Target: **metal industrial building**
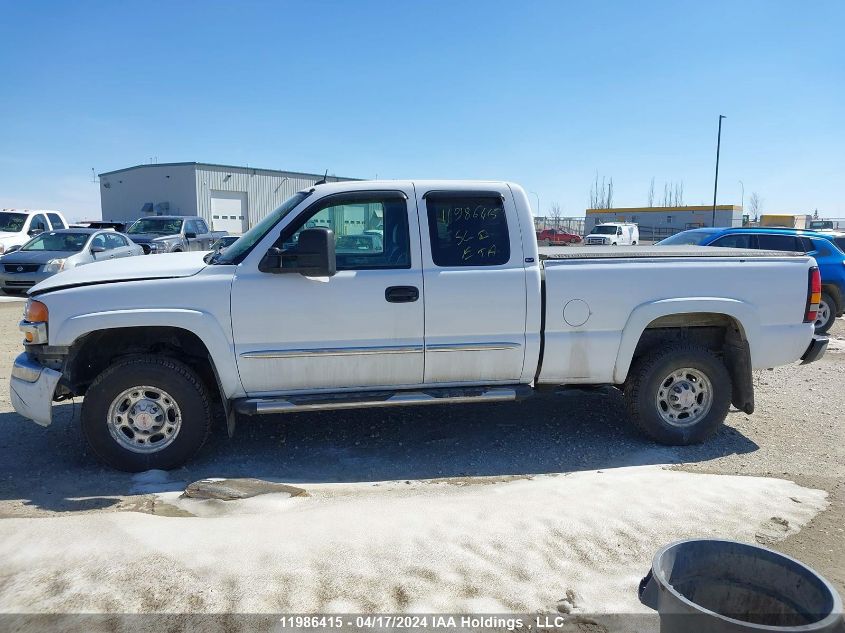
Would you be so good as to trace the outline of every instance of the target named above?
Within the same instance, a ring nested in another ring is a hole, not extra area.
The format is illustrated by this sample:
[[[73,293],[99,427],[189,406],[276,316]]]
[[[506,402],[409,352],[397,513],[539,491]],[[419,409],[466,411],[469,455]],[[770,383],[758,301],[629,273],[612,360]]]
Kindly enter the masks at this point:
[[[705,226],[732,227],[742,226],[748,222],[741,206],[727,205],[717,205],[715,212],[715,225],[713,221],[713,206],[653,207],[593,209],[586,209],[584,233],[590,232],[596,224],[607,222],[630,222],[638,224],[641,239],[646,240],[660,239],[683,230]]]
[[[129,221],[152,215],[199,215],[215,230],[242,233],[259,221],[297,191],[311,186],[323,179],[323,175],[192,162],[145,164],[99,174],[102,218],[106,220]],[[325,180],[333,182],[355,179],[330,176]]]

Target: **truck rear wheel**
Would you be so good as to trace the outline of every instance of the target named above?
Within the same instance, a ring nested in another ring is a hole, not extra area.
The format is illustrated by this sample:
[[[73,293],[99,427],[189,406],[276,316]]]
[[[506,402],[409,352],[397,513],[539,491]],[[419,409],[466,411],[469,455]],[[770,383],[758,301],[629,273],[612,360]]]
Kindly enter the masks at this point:
[[[117,362],[98,376],[88,389],[82,405],[82,429],[91,449],[107,465],[123,471],[136,472],[152,469],[167,470],[181,466],[203,445],[210,431],[211,413],[207,389],[199,377],[191,368],[176,360],[158,356],[139,356]]]
[[[725,420],[731,402],[732,384],[728,370],[719,358],[706,348],[693,345],[678,345],[658,350],[639,359],[632,368],[624,389],[626,405],[632,420],[641,431],[658,442],[669,445],[686,445],[702,442],[715,434]]]

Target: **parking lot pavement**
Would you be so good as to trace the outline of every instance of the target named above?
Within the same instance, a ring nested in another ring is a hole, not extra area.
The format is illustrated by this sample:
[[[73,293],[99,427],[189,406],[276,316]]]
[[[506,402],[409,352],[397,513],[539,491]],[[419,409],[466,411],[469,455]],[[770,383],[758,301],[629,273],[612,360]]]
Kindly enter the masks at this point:
[[[774,477],[828,492],[829,506],[803,528],[763,533],[760,541],[809,563],[845,593],[845,550],[841,547],[845,517],[845,431],[841,422],[845,408],[845,328],[840,320],[834,327],[832,351],[818,363],[755,372],[757,412],[750,416],[733,411],[725,428],[711,441],[695,447],[663,447],[643,439],[627,424],[618,392],[569,390],[516,403],[412,409],[328,412],[242,419],[233,440],[219,427],[199,455],[188,466],[172,473],[162,490],[178,490],[184,483],[208,477],[257,477],[301,485],[336,484],[352,485],[388,481],[413,486],[472,485],[510,482],[545,474],[590,473],[623,467],[668,464],[674,469],[698,473]],[[78,427],[78,403],[58,406],[53,427],[44,430],[12,412],[6,387],[0,390],[0,422],[5,430],[0,441],[0,518],[97,515],[130,510],[151,511],[156,502],[140,488],[133,476],[104,469],[85,451]],[[12,359],[21,350],[16,326],[21,306],[0,305],[0,379],[7,380]],[[425,513],[424,497],[417,508]]]

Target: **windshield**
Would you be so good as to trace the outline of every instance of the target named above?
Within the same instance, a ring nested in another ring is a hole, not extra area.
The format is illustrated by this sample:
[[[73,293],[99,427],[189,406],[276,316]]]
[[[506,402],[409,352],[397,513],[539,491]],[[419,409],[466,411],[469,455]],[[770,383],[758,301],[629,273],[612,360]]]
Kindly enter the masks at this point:
[[[24,251],[53,251],[76,252],[81,251],[90,236],[90,233],[67,233],[50,232],[43,233],[26,244],[19,250]]]
[[[136,221],[127,231],[128,234],[143,234],[172,235],[181,233],[182,219],[178,218],[163,218],[151,217],[149,218],[142,218]]]
[[[7,232],[19,232],[23,229],[27,216],[26,214],[4,212],[0,212],[0,231]]]
[[[617,232],[617,226],[606,226],[600,225],[595,227],[592,231],[593,234],[606,234],[615,235]]]
[[[208,263],[225,264],[235,264],[240,263],[257,243],[262,240],[278,222],[310,195],[310,192],[299,192],[295,194],[274,211],[267,216],[245,233],[222,253],[218,255],[213,255],[208,259]]]
[[[707,231],[694,231],[685,231],[681,232],[657,242],[657,245],[701,245],[708,238],[713,235],[713,232]]]
[[[839,249],[845,252],[845,237],[838,237],[833,240],[836,245],[837,245]]]

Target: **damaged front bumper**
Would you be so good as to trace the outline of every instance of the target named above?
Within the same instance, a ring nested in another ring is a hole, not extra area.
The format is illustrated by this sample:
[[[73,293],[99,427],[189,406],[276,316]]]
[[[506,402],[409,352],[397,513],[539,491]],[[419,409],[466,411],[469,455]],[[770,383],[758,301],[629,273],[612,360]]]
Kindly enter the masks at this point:
[[[817,360],[823,356],[828,346],[829,338],[825,336],[820,336],[814,335],[810,344],[801,358],[802,364],[807,364]]]
[[[50,425],[52,420],[52,403],[57,384],[62,376],[61,372],[46,367],[31,359],[25,351],[14,360],[10,381],[10,394],[13,407],[21,415],[32,420],[38,424],[44,426]]]

